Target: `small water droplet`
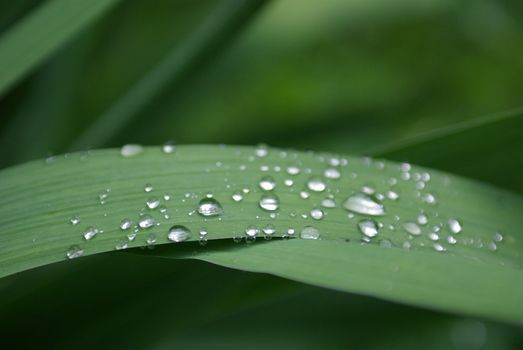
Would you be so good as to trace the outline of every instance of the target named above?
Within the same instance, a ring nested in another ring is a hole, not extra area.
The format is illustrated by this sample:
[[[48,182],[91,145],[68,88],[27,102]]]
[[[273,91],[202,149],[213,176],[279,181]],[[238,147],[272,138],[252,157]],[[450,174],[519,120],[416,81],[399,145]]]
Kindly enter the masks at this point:
[[[362,221],[358,222],[358,227],[361,233],[365,235],[366,237],[371,238],[372,238],[378,235],[378,227],[375,221],[371,220],[360,220]]]
[[[316,240],[320,238],[320,231],[316,228],[312,226],[307,226],[303,228],[300,233],[300,238],[305,239],[309,239]]]
[[[187,240],[191,238],[192,235],[190,230],[186,227],[181,225],[173,225],[169,230],[167,238],[171,241],[176,242],[182,242]]]
[[[170,154],[174,152],[177,149],[172,141],[167,141],[162,147],[162,152],[166,154]]]
[[[70,218],[70,222],[72,225],[76,225],[80,223],[80,218],[78,216],[74,216]]]
[[[135,232],[132,232],[127,235],[127,239],[130,241],[134,241],[137,235]]]
[[[100,192],[98,197],[101,204],[105,204],[106,201],[108,197],[110,191],[111,190],[107,189]]]
[[[139,227],[143,229],[149,228],[155,225],[156,223],[156,222],[151,216],[147,215],[143,215],[140,219],[138,223]]]
[[[375,201],[371,198],[363,194],[360,193],[349,196],[342,206],[347,210],[360,214],[376,216],[380,216],[385,215],[385,211],[383,205]]]
[[[259,206],[263,209],[269,211],[275,211],[279,208],[280,202],[278,197],[274,194],[265,194],[263,195],[262,195],[259,202]]]
[[[435,251],[440,252],[445,252],[446,250],[446,248],[440,244],[438,243],[434,243],[433,246],[432,246]]]
[[[150,184],[146,184],[144,188],[144,191],[147,193],[151,192],[153,190],[153,186]]]
[[[150,246],[155,245],[157,241],[156,235],[154,233],[150,233],[152,234],[149,234],[146,240],[146,244]]]
[[[238,191],[232,194],[232,198],[234,202],[239,202],[243,200],[243,196],[242,192]]]
[[[449,228],[452,233],[457,234],[461,232],[462,230],[462,225],[458,219],[452,218],[450,219],[449,219],[447,223]]]
[[[270,176],[263,176],[259,183],[259,186],[262,190],[269,191],[273,190],[276,187],[276,183],[274,179]]]
[[[428,193],[424,195],[423,194],[422,200],[427,203],[430,204],[435,204],[437,203],[437,199],[436,198],[433,194],[429,193]]]
[[[313,177],[308,180],[307,185],[308,189],[315,192],[323,192],[326,188],[326,184],[318,177]]]
[[[433,241],[438,241],[440,237],[439,236],[436,232],[432,232],[428,234],[429,239]]]
[[[419,216],[418,214],[417,220],[418,224],[422,225],[426,225],[428,222],[428,218],[426,214],[420,214]]]
[[[119,226],[121,230],[125,231],[126,230],[130,229],[132,225],[132,221],[130,219],[126,218],[121,221]]]
[[[207,197],[200,200],[197,211],[201,215],[206,217],[210,217],[219,216],[223,214],[223,209],[219,201],[214,198],[210,197]]]
[[[495,233],[493,238],[495,242],[501,242],[503,239],[503,235],[499,232],[497,232]]]
[[[74,245],[70,247],[66,253],[66,257],[69,259],[74,259],[82,256],[84,252],[82,248],[81,250],[81,247],[77,245]]]
[[[256,237],[259,231],[255,226],[250,226],[246,228],[245,233],[248,237]]]
[[[85,240],[90,240],[93,238],[100,232],[99,229],[98,229],[94,227],[89,227],[83,232],[83,236]]]
[[[268,154],[269,153],[267,145],[261,144],[257,146],[255,150],[255,155],[258,157],[266,157]]]
[[[336,203],[335,203],[334,199],[330,198],[326,198],[321,201],[321,205],[326,208],[332,208],[336,207]]]
[[[128,244],[127,241],[123,240],[121,240],[115,245],[115,249],[117,250],[121,250],[126,249],[128,248]]]
[[[456,238],[455,238],[452,236],[448,236],[447,238],[447,242],[452,245],[456,244],[457,242]]]
[[[373,195],[376,191],[373,187],[369,186],[363,186],[361,189],[361,191],[365,194],[369,195]]]
[[[316,220],[320,220],[323,219],[324,215],[324,213],[321,209],[317,208],[313,208],[310,212],[310,216],[314,219]]]
[[[262,230],[264,234],[268,236],[272,236],[276,231],[276,227],[271,224],[267,224]]]
[[[148,207],[150,209],[155,209],[159,206],[160,202],[158,198],[154,197],[150,198],[146,201],[147,208]]]
[[[495,242],[489,242],[487,245],[488,250],[493,251],[493,252],[497,250],[497,246]]]
[[[339,170],[335,168],[327,168],[324,172],[324,176],[329,179],[339,179],[341,176],[341,174]]]
[[[391,190],[390,190],[386,192],[386,197],[389,199],[393,200],[397,200],[399,198],[399,194],[398,193]]]
[[[127,144],[122,147],[120,151],[121,155],[126,158],[137,156],[143,152],[143,146],[136,144]]]
[[[284,181],[284,185],[288,187],[289,187],[293,186],[294,182],[292,179],[285,179]]]
[[[292,175],[298,175],[300,172],[300,168],[299,168],[295,166],[288,166],[286,170],[287,174]]]
[[[420,235],[421,233],[421,229],[416,222],[406,222],[403,224],[403,228],[409,233],[413,235]]]

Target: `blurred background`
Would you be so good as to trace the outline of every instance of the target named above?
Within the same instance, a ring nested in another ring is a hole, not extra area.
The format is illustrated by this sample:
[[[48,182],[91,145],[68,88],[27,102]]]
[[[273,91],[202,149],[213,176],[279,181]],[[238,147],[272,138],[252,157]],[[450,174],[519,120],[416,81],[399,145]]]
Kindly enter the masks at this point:
[[[97,140],[95,134],[81,146],[116,147],[129,142],[157,145],[169,140],[181,143],[269,144],[275,146],[353,153],[361,153],[423,132],[487,114],[520,106],[523,89],[523,3],[519,1],[480,0],[476,1],[437,0],[332,0],[326,1],[277,0],[268,2],[226,46],[213,52],[176,84],[167,84],[130,119],[107,138]],[[165,57],[189,40],[192,34],[220,5],[219,1],[160,0],[154,1],[129,0],[120,3],[54,54],[0,99],[0,166],[4,167],[31,159],[73,150],[80,136]],[[0,31],[5,32],[44,1],[20,0],[0,3]]]
[[[0,168],[43,157],[89,147],[118,147],[125,143],[156,145],[172,140],[178,144],[195,143],[258,144],[344,153],[363,154],[426,132],[523,105],[523,2],[519,0],[326,0],[276,0],[268,2],[227,44],[209,51],[206,58],[186,71],[182,79],[170,78],[127,119],[108,134],[89,133],[105,115],[137,85],[158,68],[163,60],[182,48],[222,4],[216,0],[129,0],[121,2],[58,50],[0,97]],[[0,281],[0,332],[3,340],[52,348],[85,348],[103,343],[118,348],[172,348],[174,343],[184,348],[330,348],[407,349],[522,349],[521,329],[315,288],[272,277],[228,270],[196,261],[175,262],[123,254],[104,254],[11,276]],[[0,1],[0,37],[45,2],[39,0]],[[458,169],[450,169],[467,175],[468,164]]]

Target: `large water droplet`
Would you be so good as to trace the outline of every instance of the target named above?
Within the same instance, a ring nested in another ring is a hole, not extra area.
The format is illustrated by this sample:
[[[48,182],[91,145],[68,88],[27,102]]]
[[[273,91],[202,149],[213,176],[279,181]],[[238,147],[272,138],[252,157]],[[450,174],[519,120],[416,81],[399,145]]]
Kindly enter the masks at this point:
[[[362,220],[358,223],[358,227],[361,233],[365,235],[367,237],[372,238],[378,235],[378,227],[375,221],[371,220]]]
[[[457,234],[461,232],[462,230],[462,226],[459,220],[457,219],[452,218],[447,221],[449,228],[452,233]]]
[[[259,205],[260,207],[265,210],[270,211],[275,211],[279,208],[280,202],[278,197],[274,194],[265,194],[260,198]]]
[[[317,192],[321,192],[325,190],[326,189],[326,185],[322,180],[321,178],[317,177],[311,177],[307,183],[307,187],[312,191]]]
[[[69,259],[74,259],[82,256],[84,252],[78,245],[72,245],[66,253],[66,257]]]
[[[142,153],[143,151],[143,146],[136,144],[127,144],[122,147],[120,152],[123,157],[127,158],[136,156]]]
[[[99,229],[98,229],[94,227],[89,227],[83,232],[83,236],[85,240],[90,240],[93,238],[100,232]]]
[[[207,197],[200,200],[197,211],[201,215],[207,217],[218,216],[223,214],[223,209],[221,205],[216,199]]]
[[[169,230],[167,238],[171,241],[178,242],[182,242],[187,240],[191,238],[192,235],[190,230],[186,227],[181,225],[173,225]]]
[[[343,207],[348,210],[360,214],[376,216],[380,216],[385,215],[385,211],[383,205],[375,201],[371,198],[363,194],[359,193],[350,196],[343,204]]]
[[[262,190],[269,191],[273,190],[276,187],[276,183],[274,179],[270,176],[264,176],[261,180],[260,179],[259,186]]]
[[[320,238],[320,231],[316,228],[311,226],[307,226],[303,228],[300,233],[300,238],[305,239],[309,239],[316,240]]]

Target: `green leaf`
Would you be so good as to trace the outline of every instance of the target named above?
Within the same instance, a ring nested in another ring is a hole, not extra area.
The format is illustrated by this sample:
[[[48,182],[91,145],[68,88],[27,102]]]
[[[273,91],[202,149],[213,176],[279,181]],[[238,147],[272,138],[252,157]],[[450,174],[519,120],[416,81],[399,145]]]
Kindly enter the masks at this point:
[[[10,87],[29,73],[40,64],[54,52],[97,19],[109,11],[119,0],[93,0],[89,1],[77,0],[50,0],[41,5],[0,38],[0,97],[4,94]]]
[[[520,134],[523,129],[523,108],[499,113],[424,133],[405,140],[368,151],[367,154],[400,161],[408,161],[424,166],[431,167],[484,181],[523,193],[523,183],[520,179],[523,175],[523,153],[518,150],[523,149],[523,139]]]
[[[181,146],[171,153],[163,153],[159,148],[147,148],[133,157],[122,157],[117,150],[94,151],[29,163],[0,172],[0,276],[5,276],[31,268],[66,259],[68,248],[77,244],[87,255],[114,250],[132,230],[122,231],[119,226],[122,219],[129,218],[136,224],[144,212],[161,225],[139,230],[135,239],[127,243],[128,247],[144,246],[150,234],[155,234],[158,244],[169,243],[167,232],[172,225],[182,225],[192,231],[191,241],[198,241],[199,231],[206,228],[208,244],[201,247],[196,243],[179,243],[147,253],[155,256],[192,257],[240,269],[269,273],[319,286],[364,294],[415,305],[523,324],[522,240],[521,235],[523,199],[519,196],[462,178],[413,166],[362,158],[245,147],[210,146]],[[350,213],[341,205],[352,194],[373,190],[382,201],[386,215],[378,217]],[[294,239],[265,241],[253,243],[233,243],[232,237],[242,237],[250,226],[260,229],[268,224],[276,226],[276,236],[290,235]],[[275,212],[260,209],[259,200],[266,192],[259,187],[260,180],[269,175],[274,179],[281,207]],[[198,205],[209,193],[222,204],[224,212],[220,217],[203,217],[196,212]],[[362,244],[363,236],[358,227],[359,220],[372,220],[383,225],[377,236]],[[422,211],[428,218],[428,224],[419,224],[422,234],[408,234],[403,225],[417,220]],[[320,240],[299,239],[304,228],[312,226],[320,232]],[[86,242],[81,234],[90,226],[103,230]],[[451,232],[447,223],[449,219],[458,219],[463,227],[461,232]],[[165,210],[146,208],[145,202],[158,197]],[[321,208],[326,216],[320,220],[313,220],[310,213],[313,208]],[[324,198],[334,199],[336,208],[322,208]],[[287,174],[286,168],[294,165],[302,171],[296,175]],[[230,197],[237,191],[243,193],[243,200],[236,202]],[[337,179],[335,170],[325,177],[325,169],[337,169],[342,178]],[[396,201],[385,194],[390,190],[400,195]],[[81,221],[73,226],[69,220],[77,216]],[[428,195],[433,195],[436,201],[431,204]],[[320,181],[311,185],[312,177]],[[457,243],[448,243],[451,236]]]

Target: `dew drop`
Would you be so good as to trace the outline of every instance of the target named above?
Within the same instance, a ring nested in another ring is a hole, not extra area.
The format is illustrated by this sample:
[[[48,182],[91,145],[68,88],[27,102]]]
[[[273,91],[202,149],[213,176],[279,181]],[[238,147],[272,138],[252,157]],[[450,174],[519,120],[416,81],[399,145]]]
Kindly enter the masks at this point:
[[[455,238],[452,236],[448,236],[447,238],[447,242],[452,245],[456,244],[457,242],[456,238]]]
[[[447,221],[449,228],[452,233],[457,234],[461,232],[462,230],[462,225],[459,220],[452,218]]]
[[[70,222],[72,225],[76,225],[80,223],[80,218],[78,216],[74,216],[70,218]]]
[[[427,215],[423,214],[419,214],[421,215],[418,215],[417,220],[418,224],[422,225],[426,225],[428,223],[428,219]]]
[[[339,179],[341,176],[341,174],[339,170],[335,168],[327,168],[324,172],[324,176],[329,179]]]
[[[375,201],[371,198],[363,194],[360,193],[349,196],[342,206],[347,210],[360,214],[376,216],[380,216],[385,215],[385,211],[383,205]]]
[[[149,234],[146,240],[146,244],[150,246],[155,245],[157,241],[156,235],[154,233],[150,233],[152,234]]]
[[[497,232],[495,233],[493,238],[495,242],[501,242],[503,239],[503,235],[501,233]]]
[[[134,241],[137,235],[135,232],[132,232],[127,235],[127,239],[130,241]]]
[[[293,186],[294,182],[292,179],[285,179],[284,181],[284,185],[288,187],[289,187]]]
[[[274,180],[271,176],[263,176],[259,183],[259,186],[262,190],[269,191],[273,190],[276,186],[276,182]]]
[[[362,234],[369,238],[372,238],[378,235],[378,227],[375,221],[371,220],[361,220],[358,224],[358,228]]]
[[[101,204],[105,204],[106,201],[108,197],[110,191],[111,190],[107,189],[100,192],[98,197]]]
[[[306,199],[310,197],[310,193],[306,191],[302,190],[304,191],[300,191],[299,195],[301,197],[299,198]]]
[[[424,195],[423,194],[422,200],[427,203],[430,204],[435,204],[437,203],[437,199],[436,198],[433,194],[429,193]]]
[[[413,235],[420,235],[421,233],[421,229],[416,222],[407,222],[403,224],[403,228],[409,233]]]
[[[312,191],[317,192],[322,192],[326,189],[326,185],[320,178],[316,177],[311,177],[307,183],[307,187]]]
[[[125,231],[126,230],[130,229],[132,225],[132,221],[130,219],[126,218],[121,221],[119,226],[121,230]]]
[[[321,201],[321,205],[325,208],[332,208],[336,207],[336,203],[335,203],[334,199],[330,198],[326,198]]]
[[[168,141],[170,142],[166,142],[162,147],[162,152],[166,154],[170,154],[174,152],[176,148],[172,141]]]
[[[311,226],[307,226],[303,228],[300,233],[300,238],[305,239],[309,239],[316,240],[320,238],[320,231],[316,228]]]
[[[136,144],[127,144],[122,147],[120,151],[121,155],[125,158],[133,157],[138,155],[142,153],[144,149],[143,150],[143,146]]]
[[[126,249],[128,248],[128,244],[127,241],[123,240],[121,240],[115,245],[115,249],[117,250],[121,250]]]
[[[324,213],[321,209],[317,208],[313,208],[310,212],[310,216],[314,219],[316,220],[320,220],[323,219],[324,215]]]
[[[278,197],[274,194],[265,194],[263,195],[262,195],[259,202],[259,206],[263,209],[269,211],[275,211],[279,208],[280,202]]]
[[[497,250],[497,246],[495,242],[489,242],[487,245],[488,250],[493,251],[493,252]]]
[[[191,238],[192,235],[190,230],[186,227],[181,225],[174,225],[169,229],[167,238],[171,241],[176,242],[182,242],[187,240]]]
[[[154,219],[151,216],[147,215],[143,215],[140,219],[138,223],[139,227],[143,229],[149,228],[155,225],[156,223]]]
[[[85,240],[90,240],[93,238],[100,232],[99,229],[98,229],[94,227],[89,227],[83,232],[83,236]]]
[[[268,148],[266,145],[262,144],[259,144],[255,150],[255,155],[258,157],[266,157],[268,154]]]
[[[234,202],[239,202],[243,200],[243,196],[242,192],[238,191],[232,194],[232,198]]]
[[[146,201],[147,208],[148,207],[150,209],[155,209],[159,206],[160,202],[158,198],[154,197],[150,198]]]
[[[81,250],[81,247],[77,245],[74,245],[70,247],[66,253],[66,257],[69,259],[74,259],[82,256],[84,252],[82,248]]]
[[[445,252],[446,250],[446,248],[440,244],[438,243],[434,243],[433,246],[432,246],[435,251],[440,252]]]
[[[251,237],[256,237],[259,231],[255,226],[250,226],[246,228],[245,232],[246,236]]]
[[[298,175],[300,172],[300,168],[299,168],[295,166],[288,166],[286,170],[287,174],[292,175]]]
[[[151,192],[153,190],[153,186],[150,184],[146,184],[144,188],[144,191],[147,193]]]
[[[386,192],[386,197],[391,200],[397,200],[399,198],[399,194],[398,193],[391,190],[390,190]]]
[[[223,209],[219,201],[213,198],[206,197],[201,200],[200,200],[197,211],[201,215],[206,217],[210,217],[219,216],[223,214]]]
[[[439,236],[436,232],[432,232],[428,234],[429,239],[433,241],[437,241],[441,238]]]
[[[276,228],[271,224],[267,224],[262,230],[264,234],[268,236],[272,236],[276,231]]]

